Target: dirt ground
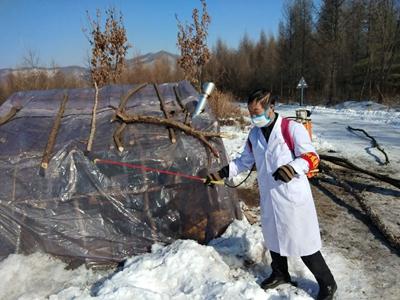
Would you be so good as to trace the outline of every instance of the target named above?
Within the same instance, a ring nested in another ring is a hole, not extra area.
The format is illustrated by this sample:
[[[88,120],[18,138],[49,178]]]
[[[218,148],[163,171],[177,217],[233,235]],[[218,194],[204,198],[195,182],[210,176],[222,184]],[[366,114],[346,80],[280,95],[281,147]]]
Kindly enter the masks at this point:
[[[365,288],[365,299],[400,299],[400,255],[399,251],[390,246],[384,237],[376,228],[362,210],[355,199],[342,189],[337,187],[331,180],[323,177],[313,182],[312,188],[320,223],[321,233],[324,243],[335,249],[346,258],[357,261],[361,268],[355,272],[363,272],[363,277],[368,281],[363,284]],[[400,232],[399,220],[400,214],[400,191],[386,184],[372,180],[358,174],[348,174],[344,176],[353,187],[359,187],[363,185],[362,190],[366,190],[361,193],[368,203],[395,235],[399,236]]]
[[[337,187],[333,179],[321,174],[317,178],[312,180],[312,190],[317,210],[324,247],[328,248],[341,255],[350,261],[354,262],[355,268],[351,280],[359,278],[359,285],[353,287],[362,290],[358,292],[360,299],[400,299],[400,251],[391,247],[385,238],[372,223],[367,215],[363,212],[355,198],[341,188]],[[347,170],[335,169],[354,189],[358,190],[372,208],[377,213],[389,230],[398,237],[400,236],[400,190],[390,185]],[[238,189],[239,196],[249,208],[245,215],[250,216],[255,223],[259,218],[255,215],[260,211],[256,208],[259,204],[258,190],[256,185],[251,189]],[[354,299],[354,297],[346,298],[346,291],[341,293],[340,299]],[[354,291],[348,290],[348,294],[354,295]]]

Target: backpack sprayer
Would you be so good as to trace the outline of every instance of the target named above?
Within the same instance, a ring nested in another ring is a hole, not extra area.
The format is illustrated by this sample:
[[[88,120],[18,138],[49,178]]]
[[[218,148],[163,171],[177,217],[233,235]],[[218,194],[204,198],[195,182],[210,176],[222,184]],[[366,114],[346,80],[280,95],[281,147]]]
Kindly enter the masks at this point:
[[[288,118],[292,118],[296,121],[302,124],[306,129],[310,137],[310,138],[312,142],[312,121],[310,117],[311,115],[311,111],[306,109],[299,109],[297,110],[296,111],[296,117],[290,117]]]

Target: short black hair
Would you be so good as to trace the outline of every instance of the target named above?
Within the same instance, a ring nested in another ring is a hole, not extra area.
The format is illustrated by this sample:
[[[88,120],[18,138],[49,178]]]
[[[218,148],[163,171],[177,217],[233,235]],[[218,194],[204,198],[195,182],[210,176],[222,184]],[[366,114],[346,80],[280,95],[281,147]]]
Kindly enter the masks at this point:
[[[254,102],[266,101],[266,104],[273,105],[275,104],[275,100],[276,98],[271,96],[271,94],[270,90],[263,88],[264,89],[259,89],[254,91],[248,96],[247,103],[249,105]]]

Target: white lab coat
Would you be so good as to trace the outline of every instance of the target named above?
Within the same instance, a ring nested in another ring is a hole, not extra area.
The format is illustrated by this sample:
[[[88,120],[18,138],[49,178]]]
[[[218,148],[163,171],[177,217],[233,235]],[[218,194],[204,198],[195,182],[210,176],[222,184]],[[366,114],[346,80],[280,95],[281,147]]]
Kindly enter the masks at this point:
[[[247,143],[240,157],[230,162],[229,167],[229,179],[242,172],[250,169],[256,163],[258,186],[259,184],[262,229],[266,248],[285,256],[303,256],[310,255],[320,250],[321,246],[321,241],[318,221],[315,207],[309,183],[306,174],[309,169],[308,163],[299,156],[303,153],[310,152],[316,153],[309,136],[303,125],[294,121],[290,121],[289,130],[294,142],[294,158],[283,137],[281,130],[282,119],[279,114],[268,141],[267,142],[260,128],[255,127],[250,130],[249,137],[252,147]],[[286,164],[292,165],[297,174],[288,184],[279,180],[275,181],[272,175],[277,168]]]

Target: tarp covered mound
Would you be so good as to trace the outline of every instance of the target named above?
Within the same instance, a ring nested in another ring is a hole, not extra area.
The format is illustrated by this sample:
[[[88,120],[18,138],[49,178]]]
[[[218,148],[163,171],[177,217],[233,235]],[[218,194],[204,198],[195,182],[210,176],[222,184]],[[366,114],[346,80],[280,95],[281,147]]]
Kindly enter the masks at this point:
[[[199,140],[176,129],[176,143],[171,143],[166,126],[144,124],[128,124],[123,134],[125,150],[120,153],[113,142],[113,134],[121,124],[119,120],[111,122],[122,97],[135,86],[129,85],[110,85],[100,89],[96,120],[97,124],[93,147],[89,156],[85,151],[89,135],[95,94],[94,89],[78,89],[20,92],[12,95],[0,108],[0,116],[4,116],[14,107],[23,107],[12,119],[0,126],[0,259],[11,253],[30,253],[34,251],[44,251],[51,254],[96,265],[120,261],[129,255],[147,252],[153,243],[169,243],[178,238],[192,238],[204,243],[221,233],[233,219],[242,217],[234,191],[223,187],[207,187],[202,182],[183,177],[107,163],[94,163],[95,158],[138,165],[203,177],[209,170],[216,170],[228,162],[221,138],[213,138],[211,143],[220,152],[220,158],[216,158]],[[191,111],[196,104],[198,93],[188,82],[184,82],[158,85],[167,108],[175,120],[184,122],[185,114],[177,100],[174,87],[184,106]],[[154,86],[150,84],[128,98],[125,113],[164,117]],[[44,150],[65,92],[68,98],[48,168],[44,174],[39,172]],[[218,125],[207,107],[205,112],[192,120],[192,126],[198,130],[219,131]]]

